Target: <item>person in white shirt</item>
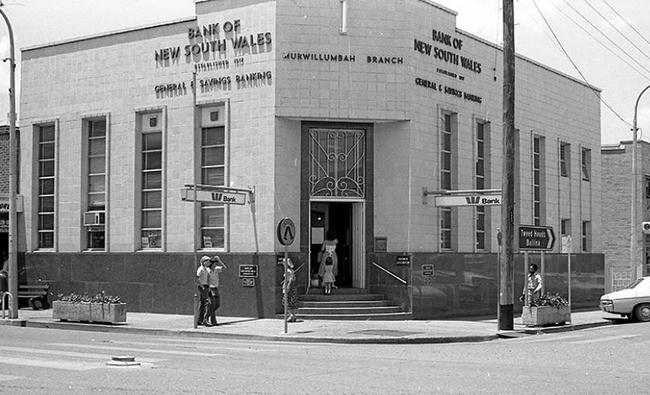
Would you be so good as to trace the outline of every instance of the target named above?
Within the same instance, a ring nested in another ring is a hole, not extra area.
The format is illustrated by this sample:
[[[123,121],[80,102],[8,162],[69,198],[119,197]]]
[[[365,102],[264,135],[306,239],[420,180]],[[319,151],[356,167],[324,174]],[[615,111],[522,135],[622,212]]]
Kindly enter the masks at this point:
[[[219,274],[226,266],[220,258],[215,255],[210,261],[210,265],[206,267],[208,268],[209,299],[209,306],[208,313],[206,316],[206,321],[209,321],[209,326],[214,326],[218,325],[216,318],[216,311],[220,306],[219,279]]]

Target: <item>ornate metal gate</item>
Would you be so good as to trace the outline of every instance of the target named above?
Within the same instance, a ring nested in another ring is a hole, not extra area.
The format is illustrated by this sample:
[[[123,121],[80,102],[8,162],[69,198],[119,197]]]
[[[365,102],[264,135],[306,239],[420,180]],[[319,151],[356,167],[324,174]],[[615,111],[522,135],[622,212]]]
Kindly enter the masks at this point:
[[[310,144],[309,178],[310,184],[310,197],[332,197],[365,198],[365,165],[366,155],[365,130],[353,129],[323,129],[315,128],[309,130]]]

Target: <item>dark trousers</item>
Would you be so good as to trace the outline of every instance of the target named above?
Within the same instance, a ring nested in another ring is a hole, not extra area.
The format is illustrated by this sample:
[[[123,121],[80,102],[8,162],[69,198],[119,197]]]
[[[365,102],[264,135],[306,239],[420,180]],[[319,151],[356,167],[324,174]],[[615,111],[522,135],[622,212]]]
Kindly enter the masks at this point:
[[[200,305],[197,320],[197,324],[202,324],[207,321],[207,315],[211,309],[210,304],[209,287],[206,285],[199,285],[198,288],[200,299]]]
[[[216,311],[220,306],[220,296],[219,291],[217,287],[210,287],[209,290],[209,308],[205,318],[205,320],[210,322],[211,324],[215,325],[217,324],[216,315]]]

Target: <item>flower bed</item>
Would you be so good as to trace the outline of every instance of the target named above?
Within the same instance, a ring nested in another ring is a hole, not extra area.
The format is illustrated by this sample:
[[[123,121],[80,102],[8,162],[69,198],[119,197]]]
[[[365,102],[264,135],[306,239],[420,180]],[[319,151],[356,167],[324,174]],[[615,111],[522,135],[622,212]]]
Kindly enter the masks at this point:
[[[53,312],[53,318],[63,321],[91,322],[106,323],[126,323],[126,303],[121,302],[119,297],[108,296],[103,293],[91,297],[84,295],[71,294],[65,296],[59,295],[59,300],[52,302]]]
[[[547,294],[530,306],[523,306],[522,311],[522,323],[527,326],[541,326],[553,324],[558,324],[562,325],[571,320],[568,303],[566,300],[558,295],[549,295]]]

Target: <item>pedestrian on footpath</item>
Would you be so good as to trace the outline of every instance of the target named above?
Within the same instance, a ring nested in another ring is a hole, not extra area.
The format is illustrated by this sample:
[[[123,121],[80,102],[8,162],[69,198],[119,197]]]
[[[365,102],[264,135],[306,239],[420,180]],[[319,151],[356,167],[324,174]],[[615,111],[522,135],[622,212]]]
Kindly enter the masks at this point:
[[[324,271],[323,276],[323,280],[325,288],[324,293],[328,295],[331,294],[332,287],[335,280],[334,266],[333,261],[331,257],[327,257],[325,260]]]
[[[294,267],[293,263],[289,259],[287,263],[287,268],[286,277],[282,284],[282,291],[284,295],[286,292],[287,302],[287,311],[289,316],[287,319],[288,322],[296,322],[297,320],[298,299],[297,294],[296,281]]]
[[[523,301],[526,306],[537,305],[541,296],[542,282],[542,278],[538,271],[538,266],[535,264],[530,264],[529,271],[526,283],[520,300]]]
[[[216,255],[210,259],[210,263],[208,267],[209,301],[209,310],[207,315],[205,321],[209,321],[209,326],[217,326],[216,311],[220,306],[219,279],[219,275],[226,266],[220,258],[220,257]]]
[[[210,257],[204,255],[200,260],[200,265],[197,270],[196,277],[200,300],[200,305],[196,325],[210,326],[206,319],[210,309],[209,282],[209,271],[208,267],[210,264]]]

